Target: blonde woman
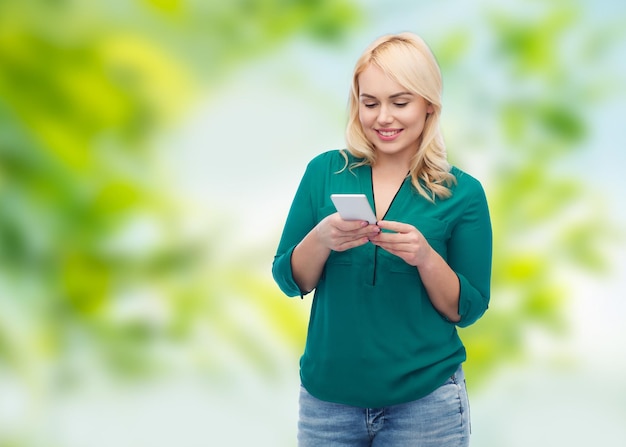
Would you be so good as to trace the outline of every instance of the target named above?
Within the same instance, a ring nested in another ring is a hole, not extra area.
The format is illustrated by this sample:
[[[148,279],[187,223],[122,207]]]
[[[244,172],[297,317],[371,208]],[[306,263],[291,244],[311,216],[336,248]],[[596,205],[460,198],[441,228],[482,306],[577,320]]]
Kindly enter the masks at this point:
[[[346,150],[325,152],[310,161],[293,201],[273,263],[273,276],[286,295],[302,297],[315,289],[305,350],[300,362],[301,387],[298,438],[300,447],[319,446],[386,446],[461,447],[469,444],[469,408],[462,365],[467,356],[456,329],[472,324],[487,310],[490,294],[492,236],[488,208],[482,185],[468,174],[449,164],[439,126],[442,84],[439,66],[427,45],[413,33],[383,36],[371,44],[357,61],[350,94]],[[364,193],[376,215],[377,223],[341,219],[329,196],[339,193]]]

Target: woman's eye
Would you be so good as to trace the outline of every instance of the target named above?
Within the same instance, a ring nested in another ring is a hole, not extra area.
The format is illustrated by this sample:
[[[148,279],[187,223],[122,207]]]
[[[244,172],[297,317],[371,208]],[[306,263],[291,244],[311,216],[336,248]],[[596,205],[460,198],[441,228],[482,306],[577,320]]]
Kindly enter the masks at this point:
[[[372,108],[376,107],[376,104],[374,103],[364,103],[364,106],[367,108]]]
[[[404,107],[409,103],[393,103],[398,107]]]

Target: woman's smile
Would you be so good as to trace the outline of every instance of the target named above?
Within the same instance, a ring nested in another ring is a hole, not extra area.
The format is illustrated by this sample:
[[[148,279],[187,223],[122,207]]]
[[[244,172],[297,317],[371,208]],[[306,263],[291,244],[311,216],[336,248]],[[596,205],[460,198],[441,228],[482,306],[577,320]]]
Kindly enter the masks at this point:
[[[400,134],[403,130],[404,129],[376,129],[376,131],[381,139],[384,141],[392,141],[396,139]]]

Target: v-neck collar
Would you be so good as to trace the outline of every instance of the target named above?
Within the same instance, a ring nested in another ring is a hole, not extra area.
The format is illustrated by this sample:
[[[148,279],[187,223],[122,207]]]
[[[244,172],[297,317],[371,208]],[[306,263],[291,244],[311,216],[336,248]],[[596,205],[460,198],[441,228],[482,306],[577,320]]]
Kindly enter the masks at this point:
[[[373,171],[371,165],[366,165],[362,167],[366,170],[366,175],[361,177],[361,190],[365,193],[372,208],[376,216],[377,214],[375,196],[373,186]],[[384,220],[387,216],[392,208],[400,192],[403,188],[410,174],[410,170],[402,181],[383,216],[380,220]]]

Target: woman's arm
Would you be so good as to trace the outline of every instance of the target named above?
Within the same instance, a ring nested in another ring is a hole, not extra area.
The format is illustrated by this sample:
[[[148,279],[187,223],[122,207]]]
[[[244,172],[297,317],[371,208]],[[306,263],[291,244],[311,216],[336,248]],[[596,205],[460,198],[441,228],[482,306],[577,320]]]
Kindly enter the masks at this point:
[[[320,169],[327,168],[324,165],[320,166],[310,163],[300,183],[289,212],[272,266],[272,273],[276,282],[284,293],[289,296],[301,296],[309,292],[317,286],[327,260],[332,250],[343,251],[367,243],[369,238],[380,231],[376,225],[368,225],[367,222],[342,220],[336,212],[317,222],[319,200],[314,197],[320,194],[319,188],[320,182],[319,177],[324,173]]]
[[[448,319],[462,327],[468,326],[477,320],[487,309],[490,297],[491,260],[492,256],[492,239],[491,226],[487,204],[482,188],[476,183],[477,190],[468,198],[460,219],[453,230],[447,246],[447,260],[443,259],[428,243],[424,236],[412,225],[397,222],[385,221],[378,222],[379,228],[391,230],[395,233],[381,233],[372,239],[372,242],[416,267],[433,306]]]
[[[370,225],[366,222],[356,221],[343,221],[336,212],[322,220],[317,226],[313,228],[295,248],[291,257],[291,265],[294,279],[303,293],[308,293],[317,286],[327,260],[332,250],[337,251],[344,251],[364,244],[369,242],[369,237],[379,233],[379,228],[375,225]]]
[[[454,323],[460,322],[461,318],[459,314],[460,282],[456,274],[439,254],[429,246],[428,253],[424,256],[424,260],[417,267],[421,278],[428,295],[434,307],[449,320]]]
[[[393,231],[393,233],[382,233],[372,239],[372,243],[403,259],[407,263],[416,267],[419,271],[422,282],[433,305],[439,312],[452,322],[458,322],[462,319],[458,312],[460,289],[459,280],[456,274],[445,261],[428,243],[424,236],[414,227],[408,224],[390,221],[382,221],[378,223],[380,228]]]
[[[447,246],[447,262],[458,277],[460,287],[459,302],[459,312],[461,319],[459,326],[464,327],[469,326],[481,317],[487,309],[490,301],[490,294],[492,259],[492,230],[487,201],[482,187],[476,181],[474,193],[467,200],[467,205],[463,212],[460,220],[453,229]]]

